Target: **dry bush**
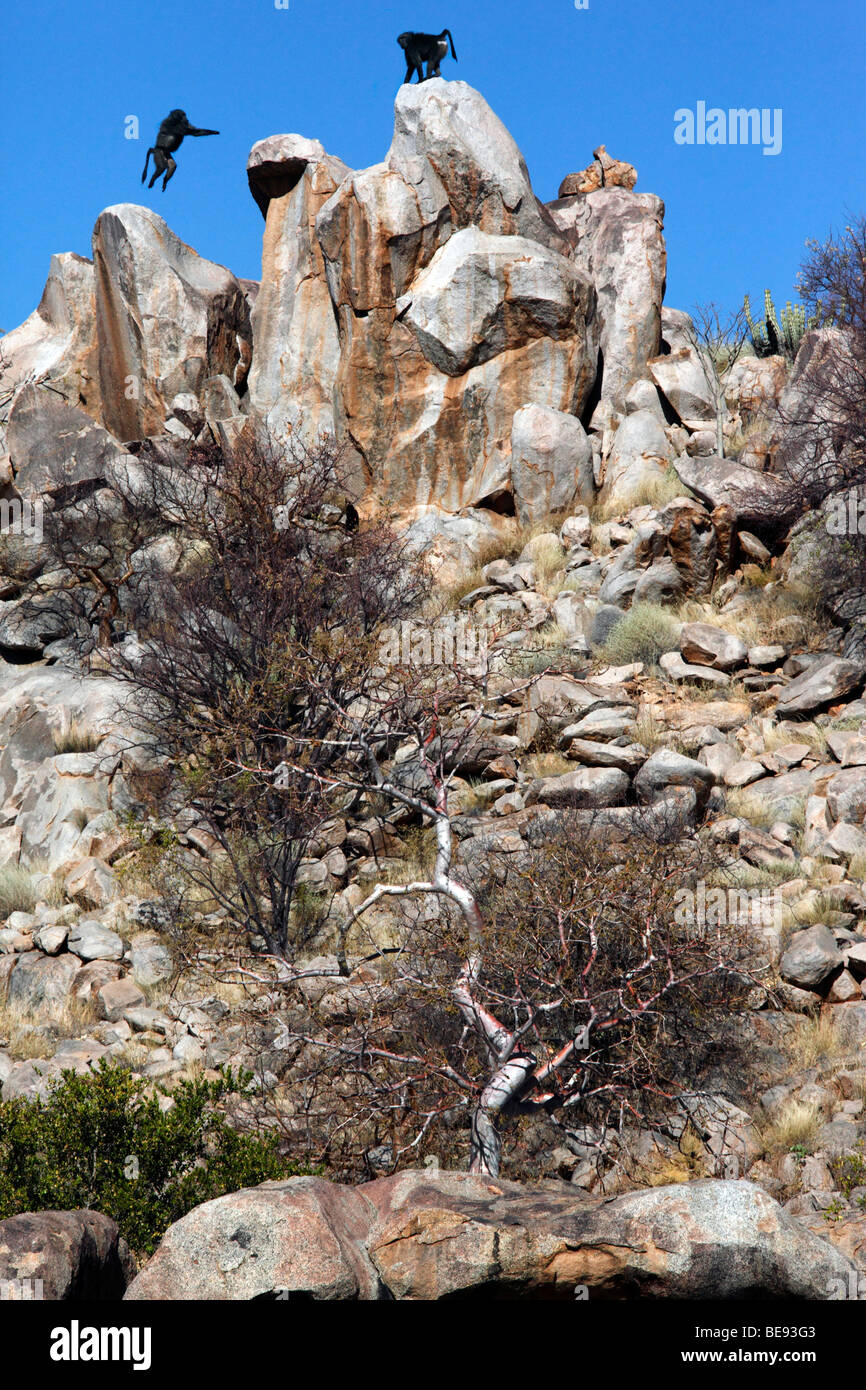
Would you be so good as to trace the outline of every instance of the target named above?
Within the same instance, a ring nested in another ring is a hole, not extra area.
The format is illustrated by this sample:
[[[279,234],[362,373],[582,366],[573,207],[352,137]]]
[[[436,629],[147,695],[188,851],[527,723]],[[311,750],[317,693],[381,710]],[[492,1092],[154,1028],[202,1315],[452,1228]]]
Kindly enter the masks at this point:
[[[197,561],[169,574],[154,571],[125,599],[144,649],[115,645],[103,653],[109,671],[130,687],[129,716],[148,749],[149,765],[141,777],[156,783],[135,792],[156,813],[170,792],[171,812],[184,808],[215,841],[217,853],[204,860],[189,856],[177,867],[190,885],[209,892],[230,918],[284,956],[300,944],[290,940],[292,901],[298,868],[316,828],[341,806],[340,771],[356,773],[358,756],[344,710],[364,706],[383,686],[375,671],[381,636],[419,607],[426,591],[424,567],[382,523],[358,524],[341,451],[327,441],[310,450],[248,434],[228,453],[214,446],[192,449],[184,473],[145,468],[144,496],[126,498],[129,511],[171,515],[187,552],[193,550]],[[372,719],[382,733],[397,717],[384,696]]]
[[[676,1093],[694,1087],[710,1056],[720,1055],[712,1020],[728,1015],[747,984],[748,947],[734,928],[682,928],[675,917],[675,891],[705,869],[706,853],[689,842],[639,839],[616,847],[591,840],[568,814],[546,830],[543,844],[519,854],[485,853],[462,871],[485,921],[479,964],[471,969],[472,1008],[516,1034],[512,1065],[524,1067],[525,1082],[492,1124],[519,1151],[520,1126],[528,1114],[556,1116],[558,1125],[577,1131],[588,1124],[602,1136],[639,1124],[664,1123]],[[387,1151],[389,1168],[417,1164],[419,1155],[431,1151],[462,1167],[480,1142],[478,1107],[486,1108],[493,1065],[479,1034],[466,1026],[466,998],[460,992],[473,951],[462,919],[443,907],[432,921],[420,914],[409,923],[398,955],[383,957],[375,971],[376,934],[370,934],[363,1001],[335,1024],[333,1010],[314,1019],[298,1034],[299,1062],[292,1074],[292,1095],[304,1098],[289,1127],[296,1140],[301,1127],[311,1148],[303,1151],[345,1177],[361,1175],[370,1149]],[[508,1167],[523,1174],[522,1158]]]

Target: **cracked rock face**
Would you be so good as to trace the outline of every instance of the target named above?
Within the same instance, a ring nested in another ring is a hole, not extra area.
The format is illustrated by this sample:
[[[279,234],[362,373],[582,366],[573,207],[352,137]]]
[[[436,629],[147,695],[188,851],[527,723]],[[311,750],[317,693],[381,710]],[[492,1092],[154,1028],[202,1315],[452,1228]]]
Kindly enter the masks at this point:
[[[153,211],[136,205],[122,204],[106,209],[98,219],[93,233],[99,378],[105,426],[120,440],[133,440],[160,432],[168,416],[168,405],[178,394],[198,394],[208,377],[225,374],[236,389],[245,383],[250,361],[249,307],[241,284],[229,270],[203,258],[181,241]]]
[[[350,171],[340,160],[327,154],[319,142],[287,134],[258,142],[250,153],[247,169],[251,191],[266,219],[262,259],[262,281],[251,316],[253,357],[249,380],[250,406],[279,438],[289,430],[302,430],[307,440],[335,430],[334,393],[340,348],[338,334],[326,278],[325,262],[315,232],[316,216]]]
[[[572,241],[575,264],[596,287],[600,328],[599,344],[603,362],[603,398],[621,410],[628,388],[636,380],[647,376],[647,362],[659,352],[661,343],[661,312],[666,270],[666,251],[663,233],[664,203],[653,194],[636,194],[624,188],[605,188],[552,204],[549,209],[558,227]]]
[[[250,392],[257,409],[267,407],[271,423],[291,423],[292,362],[302,363],[317,387],[304,393],[314,417],[302,427],[312,433],[332,420],[338,436],[353,447],[368,488],[367,509],[385,506],[404,515],[433,505],[452,513],[513,492],[511,431],[515,414],[529,403],[578,417],[590,395],[596,372],[595,294],[583,271],[566,257],[570,247],[532,191],[526,166],[512,138],[478,93],[465,85],[435,79],[397,94],[394,141],[384,163],[344,176],[330,196],[313,206],[337,172],[323,160],[307,163],[302,180],[288,195],[282,225],[269,204],[263,286],[253,322],[258,345]],[[318,248],[306,239],[314,215]]]
[[[268,1183],[203,1204],[174,1225],[126,1294],[128,1300],[275,1298],[282,1290],[318,1299],[369,1299],[428,1300],[504,1292],[543,1299],[572,1298],[578,1284],[609,1297],[689,1298],[776,1297],[826,1299],[857,1270],[848,1256],[803,1227],[755,1184],[745,1181],[702,1180],[604,1199],[588,1197],[556,1182],[528,1189],[517,1183],[447,1171],[433,1175],[411,1170],[352,1189],[310,1177]]]

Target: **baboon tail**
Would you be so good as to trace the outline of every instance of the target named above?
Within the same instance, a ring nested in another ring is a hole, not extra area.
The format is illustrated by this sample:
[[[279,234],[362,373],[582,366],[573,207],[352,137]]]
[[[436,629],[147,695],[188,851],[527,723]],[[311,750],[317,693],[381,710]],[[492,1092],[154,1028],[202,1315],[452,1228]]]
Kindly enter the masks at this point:
[[[153,147],[150,147],[147,153],[146,160],[143,173],[141,177],[141,182],[144,183],[146,179],[148,170],[148,166],[151,153],[153,153]]]
[[[442,34],[447,37],[450,43],[451,53],[454,60],[457,61],[457,57],[452,36],[449,29],[445,29]]]

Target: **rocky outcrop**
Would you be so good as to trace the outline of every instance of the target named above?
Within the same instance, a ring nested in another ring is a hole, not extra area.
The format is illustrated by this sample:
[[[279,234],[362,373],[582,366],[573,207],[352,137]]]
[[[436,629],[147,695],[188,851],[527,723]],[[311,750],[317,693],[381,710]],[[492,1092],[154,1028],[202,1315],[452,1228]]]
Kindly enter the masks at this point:
[[[589,840],[700,835],[739,885],[757,868],[778,873],[779,918],[754,933],[761,953],[754,987],[731,1032],[776,1073],[795,1067],[788,1041],[809,1013],[830,1016],[852,1070],[866,1035],[866,904],[857,872],[866,841],[863,669],[849,633],[817,633],[808,613],[787,611],[785,577],[808,574],[805,537],[792,532],[787,563],[778,554],[793,502],[775,468],[784,461],[767,421],[806,410],[809,381],[822,380],[832,335],[809,335],[790,383],[783,359],[741,359],[727,378],[721,423],[684,313],[664,307],[663,204],[631,191],[635,171],[605,154],[542,207],[514,141],[477,91],[436,79],[399,91],[392,145],[383,163],[354,172],[312,139],[279,134],[252,147],[248,186],[265,219],[261,287],[199,257],[146,208],[110,207],[96,225],[95,262],[55,257],[38,312],[3,340],[0,469],[6,489],[62,505],[67,483],[81,499],[142,477],[145,462],[183,469],[191,440],[334,435],[351,456],[362,519],[379,510],[435,562],[439,582],[462,581],[451,601],[483,650],[484,712],[461,756],[444,729],[456,872],[487,875],[506,853],[516,865],[566,824]],[[65,1069],[82,1075],[98,1060],[129,1062],[148,1081],[226,1063],[253,1068],[260,1087],[236,1112],[259,1119],[274,1092],[288,1115],[303,1068],[296,1045],[389,1000],[392,983],[374,954],[404,944],[403,925],[384,900],[347,937],[351,975],[336,975],[336,920],[408,865],[406,819],[381,824],[370,803],[343,808],[304,856],[296,882],[329,904],[311,948],[326,974],[237,1007],[205,992],[211,953],[177,977],[170,907],[134,894],[141,848],[161,847],[143,800],[163,770],[130,746],[128,715],[95,647],[92,677],[71,673],[78,643],[104,640],[62,609],[68,581],[41,540],[9,530],[3,538],[0,620],[0,863],[9,897],[0,925],[0,1082],[4,1099],[43,1097]],[[479,1292],[568,1297],[579,1280],[610,1297],[823,1296],[824,1253],[750,1184],[701,1183],[622,1196],[624,1146],[659,1140],[647,1130],[609,1136],[591,1164],[567,1124],[551,1145],[521,1125],[514,1171],[571,1180],[530,1188],[449,1174],[407,1174],[352,1190],[306,1178],[211,1202],[172,1228],[134,1296],[445,1298]],[[785,1097],[820,1106],[823,1123],[802,1172],[789,1154],[760,1156],[745,1077],[721,1063],[713,1120],[696,1091],[671,1103],[701,1131],[701,1174],[733,1158],[771,1194],[835,1190],[831,1158],[866,1137],[861,1082],[821,1066],[784,1079]],[[219,846],[189,808],[171,818],[172,852],[199,867]],[[169,574],[183,557],[173,516],[135,559]],[[203,940],[228,928],[223,911],[193,917]],[[147,632],[125,636],[119,619],[116,635],[134,655],[146,651]],[[826,514],[814,515],[808,555],[820,554]],[[390,748],[408,786],[424,769]],[[835,1195],[852,1226],[857,1196]],[[432,924],[442,909],[429,899],[417,912]],[[466,1152],[466,1130],[453,1127],[454,1152]],[[357,1171],[384,1171],[369,1151]],[[172,979],[159,1008],[148,992]],[[717,457],[719,422],[726,448],[739,459]],[[672,605],[692,598],[685,626]]]
[[[637,170],[631,165],[623,161],[615,159],[608,154],[604,145],[600,145],[593,153],[593,162],[585,169],[567,176],[559,187],[558,198],[562,199],[592,192],[602,188],[623,187],[631,192],[637,180]]]
[[[340,160],[327,154],[319,142],[294,135],[281,135],[258,142],[250,153],[247,168],[250,189],[266,219],[263,245],[261,284],[251,316],[253,355],[249,381],[250,406],[278,438],[288,431],[300,431],[307,442],[335,431],[334,392],[341,348],[315,225],[318,213],[350,171]]]
[[[511,137],[477,92],[462,84],[434,79],[420,87],[404,86],[397,96],[393,145],[384,163],[346,178],[318,214],[316,227],[339,331],[340,354],[335,391],[337,430],[357,450],[370,489],[369,506],[385,504],[401,512],[434,504],[453,512],[511,493],[511,433],[514,414],[528,403],[579,416],[593,386],[596,366],[595,296],[589,282],[563,253],[569,249],[532,191],[525,165]]]
[[[251,354],[248,304],[241,284],[230,271],[203,258],[180,240],[154,212],[136,205],[122,204],[106,209],[98,219],[93,233],[99,378],[103,423],[122,442],[162,432],[173,399],[180,394],[199,395],[207,378],[224,374],[236,389],[245,385]]]
[[[14,1301],[40,1299],[61,1301],[118,1300],[135,1273],[135,1263],[114,1222],[97,1211],[81,1210],[25,1213],[0,1221],[0,1298]]]
[[[847,1256],[803,1227],[753,1183],[711,1180],[658,1188],[607,1199],[589,1198],[558,1182],[531,1186],[451,1172],[434,1175],[411,1170],[352,1189],[309,1178],[267,1184],[203,1204],[169,1229],[157,1251],[127,1291],[127,1300],[273,1298],[438,1300],[477,1296],[572,1300],[579,1288],[606,1298],[762,1298],[827,1299],[857,1268]]]
[[[660,351],[661,311],[666,272],[666,252],[663,234],[664,203],[652,194],[636,194],[623,188],[605,188],[582,197],[551,204],[549,209],[560,230],[572,240],[574,263],[596,288],[600,325],[599,344],[603,365],[602,388],[596,392],[617,409],[623,409],[626,392],[633,381],[647,376],[647,362]]]
[[[38,307],[23,324],[4,336],[2,360],[0,364],[0,394],[28,380],[50,379],[52,385],[69,404],[79,407],[94,419],[101,419],[95,326],[95,287],[92,261],[73,253],[52,255],[47,281]]]

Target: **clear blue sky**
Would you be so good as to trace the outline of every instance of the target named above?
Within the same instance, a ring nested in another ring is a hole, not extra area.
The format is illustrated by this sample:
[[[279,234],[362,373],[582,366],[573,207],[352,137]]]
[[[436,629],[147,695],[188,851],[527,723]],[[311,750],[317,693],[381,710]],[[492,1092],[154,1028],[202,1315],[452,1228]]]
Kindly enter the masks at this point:
[[[462,78],[480,90],[522,147],[539,197],[554,198],[563,175],[587,164],[597,143],[638,166],[638,190],[658,193],[667,203],[668,303],[681,309],[711,298],[730,308],[769,285],[778,301],[790,295],[806,236],[822,237],[850,211],[863,210],[866,130],[866,23],[863,0],[594,0],[582,11],[570,0],[380,0],[292,0],[281,10],[270,0],[79,0],[75,2],[7,5],[4,20],[0,326],[9,331],[37,305],[53,250],[89,254],[92,225],[103,206],[125,201],[147,202],[195,249],[246,277],[259,278],[262,224],[246,185],[245,159],[252,142],[273,133],[296,132],[315,138],[356,168],[381,160],[391,139],[393,97],[404,70],[395,35],[407,28],[437,32],[446,24],[453,30],[459,61],[446,60],[442,75]],[[763,156],[760,146],[679,146],[673,140],[675,110],[707,106],[783,109],[783,147],[779,156]],[[220,129],[220,137],[184,143],[169,191],[145,192],[139,181],[145,155],[162,117],[175,105],[186,109],[193,123]],[[139,141],[124,139],[124,119],[132,114],[142,122]]]

